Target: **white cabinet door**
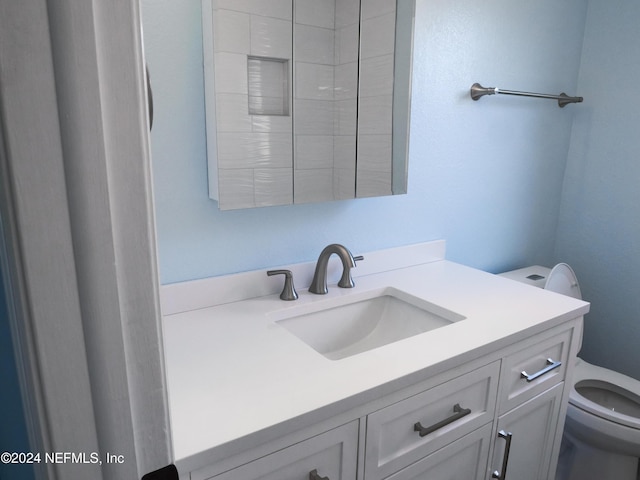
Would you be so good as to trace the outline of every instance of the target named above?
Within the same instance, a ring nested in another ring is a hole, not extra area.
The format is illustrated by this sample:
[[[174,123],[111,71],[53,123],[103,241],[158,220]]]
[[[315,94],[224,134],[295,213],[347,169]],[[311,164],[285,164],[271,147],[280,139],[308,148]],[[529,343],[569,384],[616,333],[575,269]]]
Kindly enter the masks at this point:
[[[310,480],[356,480],[357,463],[358,421],[354,421],[350,423],[316,436],[256,460],[212,478],[216,480]]]
[[[486,471],[487,459],[491,437],[492,423],[480,428],[430,455],[412,465],[389,477],[385,480],[483,480]]]
[[[502,480],[547,480],[549,475],[550,459],[553,448],[553,444],[557,436],[557,422],[564,383],[561,383],[499,417],[493,458],[488,478],[496,478]]]

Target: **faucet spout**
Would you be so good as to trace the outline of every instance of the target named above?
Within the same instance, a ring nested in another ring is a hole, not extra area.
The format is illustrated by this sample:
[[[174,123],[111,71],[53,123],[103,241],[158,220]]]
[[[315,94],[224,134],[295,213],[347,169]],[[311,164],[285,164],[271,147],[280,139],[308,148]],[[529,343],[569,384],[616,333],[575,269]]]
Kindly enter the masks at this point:
[[[338,244],[330,244],[322,250],[317,262],[313,279],[308,291],[317,294],[324,294],[328,293],[327,282],[327,269],[329,259],[334,253],[338,255],[342,262],[343,268],[342,276],[337,285],[342,288],[351,288],[355,285],[351,276],[351,268],[356,266],[354,257],[348,249],[342,245]]]

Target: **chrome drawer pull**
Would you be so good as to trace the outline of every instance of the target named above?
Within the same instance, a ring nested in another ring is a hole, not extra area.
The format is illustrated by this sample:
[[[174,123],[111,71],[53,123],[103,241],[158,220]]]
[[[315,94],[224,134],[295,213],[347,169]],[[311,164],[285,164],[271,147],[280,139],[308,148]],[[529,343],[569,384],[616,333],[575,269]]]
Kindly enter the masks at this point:
[[[493,472],[492,477],[493,479],[504,480],[506,479],[506,472],[509,459],[509,455],[513,434],[510,432],[506,432],[502,430],[498,432],[499,438],[504,438],[506,441],[501,470],[501,472],[497,471],[497,470]]]
[[[309,480],[330,480],[329,477],[322,477],[317,473],[317,469],[315,469],[310,472],[309,473]]]
[[[471,410],[469,409],[462,408],[459,404],[455,404],[453,408],[454,413],[455,414],[441,421],[426,428],[422,426],[420,422],[414,423],[414,431],[419,432],[419,436],[423,437],[471,413]]]
[[[559,361],[555,361],[548,357],[547,362],[548,366],[541,370],[535,373],[530,375],[525,372],[527,371],[521,371],[521,378],[523,378],[530,382],[551,371],[561,366],[563,362]]]

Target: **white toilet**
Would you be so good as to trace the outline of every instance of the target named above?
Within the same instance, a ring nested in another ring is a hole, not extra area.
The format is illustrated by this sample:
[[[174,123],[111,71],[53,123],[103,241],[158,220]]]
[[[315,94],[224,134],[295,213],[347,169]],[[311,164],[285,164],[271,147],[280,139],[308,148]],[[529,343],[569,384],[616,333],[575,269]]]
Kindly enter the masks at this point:
[[[574,370],[573,387],[570,394],[563,439],[557,471],[556,480],[639,480],[638,461],[640,454],[640,381],[611,370],[596,366],[578,358]],[[535,266],[504,273],[503,276],[577,298],[581,298],[580,288],[575,274],[569,265],[561,263],[551,269]]]

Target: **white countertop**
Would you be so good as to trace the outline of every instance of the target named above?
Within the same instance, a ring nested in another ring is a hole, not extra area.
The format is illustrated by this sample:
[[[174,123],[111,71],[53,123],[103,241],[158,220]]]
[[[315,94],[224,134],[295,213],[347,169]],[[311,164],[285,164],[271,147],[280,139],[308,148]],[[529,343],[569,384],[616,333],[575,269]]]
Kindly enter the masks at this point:
[[[321,411],[326,415],[345,410],[366,392],[370,395],[390,393],[390,385],[396,388],[421,380],[455,357],[470,360],[494,351],[507,341],[516,341],[586,313],[590,307],[588,303],[509,280],[444,260],[358,277],[354,289],[342,289],[330,284],[328,295],[315,295],[300,289],[298,301],[284,302],[276,294],[169,315],[164,317],[164,336],[169,399],[175,462],[179,469],[193,469],[211,463],[220,447],[250,436],[255,432],[268,430]],[[407,339],[337,361],[327,359],[270,319],[278,312],[386,286],[392,286],[462,315],[467,319]]]

